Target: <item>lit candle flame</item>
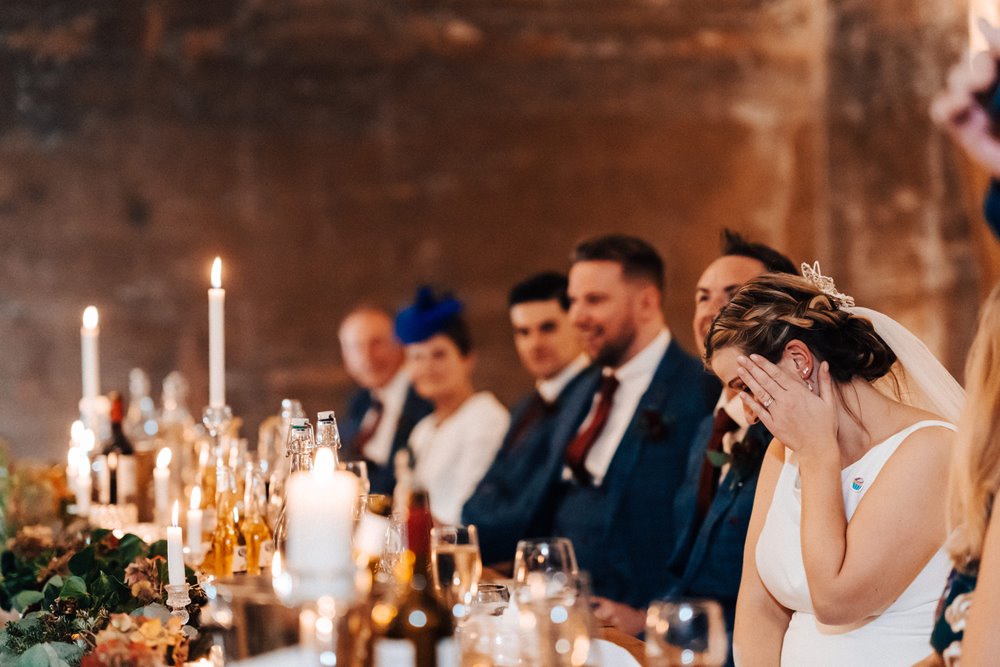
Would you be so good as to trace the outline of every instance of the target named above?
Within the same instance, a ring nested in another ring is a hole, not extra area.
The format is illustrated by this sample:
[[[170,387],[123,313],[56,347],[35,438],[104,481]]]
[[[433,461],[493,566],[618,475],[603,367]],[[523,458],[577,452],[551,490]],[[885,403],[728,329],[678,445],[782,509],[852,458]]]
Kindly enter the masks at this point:
[[[222,266],[220,257],[216,257],[213,263],[211,271],[211,287],[218,289],[222,287],[221,282],[221,272]]]
[[[167,469],[172,459],[172,451],[168,448],[164,447],[159,452],[156,459],[156,467],[159,469]]]
[[[93,330],[98,327],[99,315],[97,308],[94,306],[89,306],[84,310],[83,317],[83,327],[89,330]]]
[[[83,434],[85,427],[82,421],[77,420],[72,423],[71,430],[71,441],[77,444],[81,442]]]
[[[177,527],[179,524],[179,501],[175,500],[173,505],[172,516],[172,526]]]
[[[196,486],[192,491],[191,497],[190,508],[193,509],[199,509],[201,500],[201,492],[200,487]]]

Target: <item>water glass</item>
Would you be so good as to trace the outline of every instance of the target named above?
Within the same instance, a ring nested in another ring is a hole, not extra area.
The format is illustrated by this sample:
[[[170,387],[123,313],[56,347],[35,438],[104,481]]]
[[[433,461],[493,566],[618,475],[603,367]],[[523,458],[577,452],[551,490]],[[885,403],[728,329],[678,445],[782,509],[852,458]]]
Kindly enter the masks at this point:
[[[452,612],[456,618],[465,618],[474,601],[482,571],[477,532],[474,525],[468,526],[443,526],[431,528],[431,549],[432,571],[435,593]]]
[[[561,537],[542,538],[522,540],[518,542],[515,557],[513,575],[515,584],[519,586],[525,584],[530,574],[534,572],[549,574],[560,572],[568,578],[576,575],[579,571],[575,554],[572,543],[569,539]]]
[[[719,604],[713,600],[676,598],[655,601],[648,607],[646,627],[646,654],[649,667],[676,667],[680,666],[721,667],[725,664],[728,656],[728,639],[722,610]]]
[[[587,664],[594,632],[594,625],[591,611],[589,576],[583,571],[571,576],[560,572],[531,572],[522,586],[518,589],[517,604],[519,612],[520,642],[520,664],[548,667],[575,667]]]

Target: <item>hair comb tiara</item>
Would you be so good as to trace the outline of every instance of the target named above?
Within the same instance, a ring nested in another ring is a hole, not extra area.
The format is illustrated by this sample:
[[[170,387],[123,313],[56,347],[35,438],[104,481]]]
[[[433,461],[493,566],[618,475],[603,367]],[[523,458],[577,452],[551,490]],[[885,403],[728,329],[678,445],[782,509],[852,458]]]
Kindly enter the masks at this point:
[[[839,308],[852,307],[856,306],[854,298],[850,296],[838,291],[835,286],[834,280],[830,277],[822,275],[818,259],[812,266],[803,262],[801,265],[802,276],[808,280],[818,289],[831,299]]]

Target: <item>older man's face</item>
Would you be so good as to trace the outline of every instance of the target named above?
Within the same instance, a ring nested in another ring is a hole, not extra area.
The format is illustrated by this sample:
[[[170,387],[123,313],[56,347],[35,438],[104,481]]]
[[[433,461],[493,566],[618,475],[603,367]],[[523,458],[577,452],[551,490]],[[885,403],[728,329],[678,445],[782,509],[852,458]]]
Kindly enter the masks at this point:
[[[349,316],[341,326],[339,336],[343,356],[348,373],[358,384],[367,389],[375,389],[383,387],[390,382],[402,365],[404,357],[403,349],[394,336],[391,320],[388,315],[377,311],[360,311]]]

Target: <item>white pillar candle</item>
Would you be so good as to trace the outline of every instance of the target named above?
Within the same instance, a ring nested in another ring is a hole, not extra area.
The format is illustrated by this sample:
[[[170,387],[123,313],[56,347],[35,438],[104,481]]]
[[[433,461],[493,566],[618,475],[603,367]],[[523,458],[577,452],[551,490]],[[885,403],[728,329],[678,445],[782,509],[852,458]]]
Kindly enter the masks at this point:
[[[316,576],[346,571],[352,567],[351,541],[354,507],[359,492],[357,476],[345,471],[334,471],[332,451],[322,447],[317,453],[314,470],[296,473],[289,479],[287,492],[288,532],[286,551],[286,566],[291,572]]]
[[[81,330],[82,378],[83,398],[88,399],[96,398],[100,394],[99,359],[98,345],[99,335],[99,329],[98,325],[99,317],[96,307],[88,305],[83,314],[83,326]]]
[[[202,510],[200,509],[201,495],[200,487],[195,487],[192,492],[191,499],[190,508],[187,513],[187,545],[190,552],[197,554],[201,552],[202,532]]]
[[[209,308],[209,389],[210,399],[209,403],[211,407],[222,407],[226,404],[225,393],[225,348],[224,315],[225,291],[221,286],[221,258],[217,257],[214,262],[211,273],[211,287],[208,292]]]
[[[169,494],[170,472],[169,465],[171,461],[172,453],[169,448],[162,448],[157,455],[156,466],[153,472],[154,482],[155,515],[158,521],[165,521],[167,515],[169,503]]]
[[[81,450],[75,444],[71,444],[68,451],[67,458],[66,474],[67,484],[70,490],[75,492],[76,487],[79,474],[79,469]]]
[[[172,524],[167,529],[168,580],[170,585],[178,585],[184,583],[184,574],[183,551],[182,534],[181,529],[178,524],[179,506],[179,502],[175,501],[173,509]]]
[[[109,504],[111,501],[111,472],[108,457],[103,455],[97,459],[96,466],[98,478],[98,501],[102,504]]]
[[[86,466],[79,469],[75,487],[77,511],[78,516],[88,516],[90,507],[92,488],[92,482],[90,473],[89,462]]]

